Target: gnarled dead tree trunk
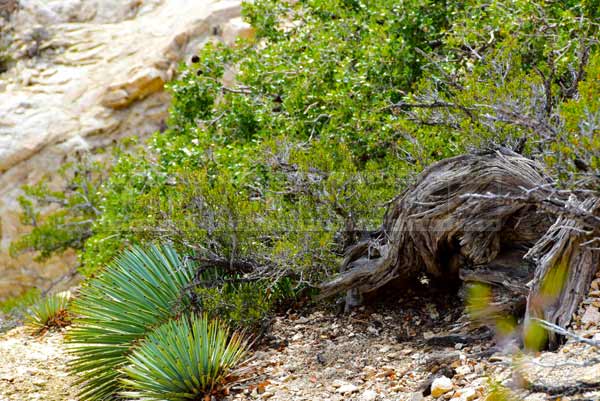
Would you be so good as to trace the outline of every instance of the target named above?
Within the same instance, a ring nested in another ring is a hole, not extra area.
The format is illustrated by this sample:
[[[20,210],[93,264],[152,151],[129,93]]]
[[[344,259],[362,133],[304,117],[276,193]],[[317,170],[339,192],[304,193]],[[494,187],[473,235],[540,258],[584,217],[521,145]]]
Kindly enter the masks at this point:
[[[580,303],[588,292],[594,276],[600,265],[600,238],[596,237],[599,224],[591,226],[584,221],[565,216],[559,216],[555,222],[540,240],[529,250],[526,257],[536,261],[536,269],[532,287],[528,297],[526,318],[535,317],[540,318],[563,327],[568,326]],[[588,212],[590,216],[598,215],[600,210],[600,200],[592,198],[580,202],[572,198],[567,203],[575,209]],[[548,332],[550,347],[554,348],[559,340],[554,332]]]
[[[595,228],[594,211],[599,209],[599,201],[588,200],[580,204],[572,199],[568,207],[553,198],[552,182],[538,163],[505,149],[455,157],[434,164],[421,173],[414,184],[401,193],[389,206],[382,227],[367,240],[357,243],[348,250],[339,276],[321,286],[321,296],[325,297],[348,290],[347,303],[352,304],[363,294],[373,292],[393,280],[410,281],[425,273],[433,279],[483,282],[502,288],[524,304],[526,299],[528,313],[564,326],[568,324],[574,310],[589,287],[593,275],[598,267],[599,251],[581,246],[600,225],[600,218]],[[557,278],[564,280],[553,295],[549,293],[549,281]],[[557,277],[556,266],[565,266],[563,276]]]

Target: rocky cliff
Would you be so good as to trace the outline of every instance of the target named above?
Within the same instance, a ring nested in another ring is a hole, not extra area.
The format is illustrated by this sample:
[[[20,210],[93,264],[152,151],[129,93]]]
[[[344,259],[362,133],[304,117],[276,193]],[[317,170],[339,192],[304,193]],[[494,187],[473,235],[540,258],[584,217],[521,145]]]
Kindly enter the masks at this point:
[[[101,147],[118,138],[133,135],[143,137],[159,129],[167,114],[169,98],[163,89],[164,83],[172,78],[180,61],[186,60],[208,41],[215,40],[233,42],[238,35],[251,35],[251,30],[240,19],[240,0],[19,0],[0,0],[0,8],[8,17],[0,22],[10,61],[8,70],[0,76],[0,298],[18,293],[30,285],[44,287],[48,281],[66,271],[74,262],[74,255],[68,255],[41,265],[33,262],[30,254],[14,259],[7,254],[8,245],[24,228],[19,224],[17,199],[22,185],[35,182],[45,175],[52,175],[67,156],[78,150]]]

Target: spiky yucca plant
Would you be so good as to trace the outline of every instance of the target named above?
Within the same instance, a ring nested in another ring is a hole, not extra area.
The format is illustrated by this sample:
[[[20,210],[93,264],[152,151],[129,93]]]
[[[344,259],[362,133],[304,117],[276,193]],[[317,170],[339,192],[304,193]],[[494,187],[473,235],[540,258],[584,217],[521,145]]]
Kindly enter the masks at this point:
[[[70,366],[73,371],[79,374],[78,384],[81,384],[80,399],[97,401],[115,398],[120,390],[120,370],[127,362],[127,357],[133,347],[150,332],[173,317],[177,312],[176,306],[186,303],[182,298],[185,287],[191,282],[195,269],[193,265],[179,257],[175,250],[168,246],[151,246],[147,248],[135,247],[125,252],[95,278],[89,280],[80,291],[80,296],[73,304],[72,310],[76,317],[67,335],[70,352],[75,356]]]
[[[68,310],[69,304],[69,298],[68,294],[62,293],[58,293],[42,299],[32,306],[30,313],[26,319],[25,325],[31,333],[35,335],[43,334],[48,330],[65,327],[69,325],[71,321]]]
[[[219,320],[211,320],[205,315],[201,317],[192,317],[166,323],[151,334],[136,348],[128,358],[129,365],[122,370],[127,376],[121,381],[128,390],[121,393],[127,399],[155,401],[163,400],[176,401],[203,400],[205,396],[217,390],[225,383],[230,372],[247,354],[248,342],[245,336],[237,332],[231,333],[227,326]]]

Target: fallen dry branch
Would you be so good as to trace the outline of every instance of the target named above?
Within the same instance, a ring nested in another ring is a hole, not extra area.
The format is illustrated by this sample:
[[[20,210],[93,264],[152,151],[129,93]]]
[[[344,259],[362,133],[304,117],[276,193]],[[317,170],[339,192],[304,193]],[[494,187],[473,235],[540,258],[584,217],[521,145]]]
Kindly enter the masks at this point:
[[[537,384],[533,383],[529,385],[528,390],[533,393],[545,393],[555,399],[559,397],[571,396],[591,391],[600,390],[600,382],[595,382],[591,383],[585,382],[578,382],[574,384],[564,385],[551,386],[553,385]]]
[[[526,305],[527,315],[566,327],[585,294],[600,263],[600,251],[591,246],[600,231],[600,201],[588,194],[586,199],[578,199],[574,194],[554,189],[552,180],[538,163],[506,149],[498,149],[478,154],[463,155],[438,162],[421,173],[414,184],[401,193],[388,207],[381,230],[348,249],[339,275],[321,286],[321,296],[325,297],[347,291],[347,305],[360,303],[362,295],[374,292],[392,281],[408,284],[424,274],[437,283],[476,282],[485,283],[501,289],[512,303],[508,309],[514,311]],[[557,338],[551,334],[550,342],[555,343]]]
[[[546,321],[541,319],[533,318],[531,319],[538,322],[541,326],[550,331],[563,336],[572,338],[576,341],[589,345],[600,348],[600,341],[595,340],[587,338],[581,336],[571,332],[559,326]]]

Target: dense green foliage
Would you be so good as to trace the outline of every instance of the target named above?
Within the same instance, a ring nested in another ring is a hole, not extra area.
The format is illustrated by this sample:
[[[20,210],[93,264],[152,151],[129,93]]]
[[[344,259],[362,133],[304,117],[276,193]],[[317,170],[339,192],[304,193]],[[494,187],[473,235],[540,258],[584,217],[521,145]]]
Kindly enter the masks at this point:
[[[387,201],[399,193],[412,177],[431,162],[475,148],[500,145],[509,147],[548,164],[549,171],[566,186],[583,186],[597,191],[600,168],[600,106],[597,94],[600,87],[600,56],[597,45],[599,1],[595,0],[554,2],[511,0],[495,1],[355,0],[286,2],[259,0],[244,7],[245,18],[256,28],[256,39],[228,47],[209,43],[169,86],[173,99],[167,129],[152,136],[147,147],[119,153],[105,179],[86,179],[95,185],[87,190],[95,210],[82,208],[81,190],[72,191],[59,211],[43,217],[26,203],[28,198],[43,199],[49,191],[30,191],[23,202],[29,221],[35,215],[37,225],[15,248],[39,250],[44,256],[71,246],[80,250],[84,274],[91,275],[129,244],[163,240],[194,256],[200,269],[220,272],[215,278],[195,284],[202,310],[226,312],[232,321],[248,315],[254,323],[274,302],[263,295],[285,277],[293,288],[311,285],[336,271],[344,247],[379,225]],[[84,189],[81,173],[71,177],[75,188]],[[258,309],[248,312],[247,305],[256,305]]]
[[[68,310],[69,306],[69,295],[64,293],[58,293],[46,297],[36,303],[31,307],[30,312],[26,319],[25,323],[27,327],[32,334],[40,334],[48,330],[57,329],[68,326],[71,322]]]
[[[204,316],[200,318],[191,317],[169,322],[158,328],[145,339],[131,354],[123,371],[126,377],[121,381],[126,390],[121,393],[126,399],[139,400],[173,401],[196,400],[217,390],[227,382],[227,377],[235,366],[245,357],[247,350],[247,340],[238,333],[231,334],[228,328],[219,321],[211,320]]]
[[[67,336],[70,351],[74,357],[70,367],[78,374],[78,383],[82,384],[81,397],[87,400],[105,400],[117,394],[120,389],[119,380],[123,375],[120,370],[127,364],[127,358],[136,344],[158,326],[175,317],[182,309],[186,309],[186,301],[185,290],[192,281],[195,269],[193,264],[180,257],[170,246],[152,246],[146,249],[134,248],[125,252],[105,269],[83,286],[78,297],[73,303],[72,310],[75,318]]]

